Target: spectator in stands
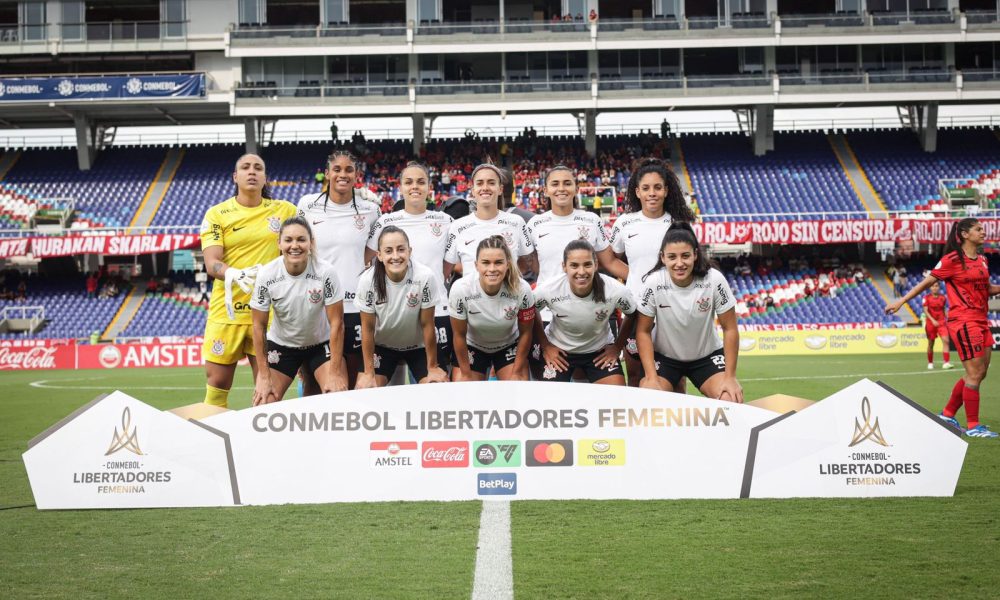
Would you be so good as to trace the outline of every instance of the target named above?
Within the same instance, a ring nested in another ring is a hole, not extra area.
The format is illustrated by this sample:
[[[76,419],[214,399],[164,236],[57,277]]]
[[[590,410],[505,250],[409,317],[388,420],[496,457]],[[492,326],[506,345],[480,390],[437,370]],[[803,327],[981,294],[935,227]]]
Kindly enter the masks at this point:
[[[156,293],[159,289],[159,284],[155,278],[150,278],[147,283],[146,290],[147,294],[152,293]]]
[[[330,131],[331,135],[331,141],[335,144],[338,140],[338,134],[339,130],[335,122],[336,121],[331,121]]]
[[[314,180],[321,185],[325,182],[325,174],[322,168],[317,170],[314,176]]]
[[[901,266],[896,268],[892,278],[894,293],[896,298],[902,297],[904,293],[905,280],[906,271],[904,267]]]
[[[199,288],[200,296],[199,301],[207,304],[211,301],[208,292],[208,287],[206,281],[199,281]]]
[[[598,19],[598,14],[596,10],[592,8],[589,13],[589,21],[592,23],[597,21]]]
[[[99,282],[96,272],[91,272],[88,276],[86,280],[86,286],[87,298],[91,299],[96,298]]]
[[[665,117],[661,124],[660,131],[661,129],[661,138],[666,139],[670,136],[671,130],[671,126]]]
[[[21,302],[25,301],[27,298],[27,287],[26,282],[24,278],[22,278],[19,283],[17,288],[17,292],[15,300]]]
[[[763,298],[764,308],[773,308],[775,305],[775,300],[770,294],[765,292]]]

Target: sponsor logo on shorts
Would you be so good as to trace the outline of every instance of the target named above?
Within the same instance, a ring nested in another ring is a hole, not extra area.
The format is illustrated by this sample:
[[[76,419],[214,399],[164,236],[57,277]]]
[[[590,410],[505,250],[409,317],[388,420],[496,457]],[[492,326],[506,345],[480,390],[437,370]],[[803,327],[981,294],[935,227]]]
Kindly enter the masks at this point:
[[[389,442],[371,442],[369,455],[371,468],[377,468],[388,469],[416,467],[419,454],[417,441],[391,441]]]
[[[489,441],[474,441],[473,446],[473,463],[475,467],[506,468],[521,466],[521,443],[516,440],[491,440]]]
[[[469,443],[465,441],[439,441],[435,442],[424,442],[422,446],[422,454],[421,463],[423,468],[461,468],[469,466]]]
[[[577,461],[579,466],[625,466],[625,439],[583,439],[578,441]]]
[[[526,467],[564,467],[573,465],[573,444],[571,440],[527,440],[526,445]]]
[[[477,479],[477,489],[478,495],[490,496],[497,495],[516,495],[517,491],[517,475],[514,473],[479,473]]]

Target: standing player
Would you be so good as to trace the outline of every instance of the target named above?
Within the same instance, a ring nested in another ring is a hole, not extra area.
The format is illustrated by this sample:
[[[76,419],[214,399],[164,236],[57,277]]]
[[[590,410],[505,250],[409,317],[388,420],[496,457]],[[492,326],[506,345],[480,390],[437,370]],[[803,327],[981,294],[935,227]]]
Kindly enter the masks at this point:
[[[455,367],[452,371],[452,381],[481,381],[486,379],[492,367],[500,380],[528,380],[528,357],[535,314],[534,297],[529,285],[520,276],[507,243],[503,236],[493,235],[481,241],[476,250],[475,272],[471,271],[453,284],[449,297],[449,308],[452,321]]]
[[[549,198],[551,210],[533,217],[528,223],[528,234],[537,253],[539,268],[537,282],[539,286],[564,275],[564,252],[568,243],[577,240],[585,240],[596,250],[599,266],[623,281],[628,277],[629,267],[615,256],[609,244],[603,221],[598,215],[576,208],[577,185],[575,173],[568,167],[560,165],[552,168],[544,175],[545,195]]]
[[[923,313],[925,320],[925,333],[928,339],[927,357],[928,361],[928,370],[932,370],[934,366],[933,361],[933,352],[934,342],[937,337],[941,337],[943,361],[942,369],[950,369],[954,367],[950,362],[950,354],[949,350],[950,338],[947,322],[947,314],[945,296],[939,293],[942,284],[932,285],[930,294],[924,296],[922,301]]]
[[[377,254],[379,234],[384,227],[391,225],[399,228],[405,232],[412,245],[411,260],[427,267],[433,272],[442,290],[444,289],[443,262],[451,225],[454,219],[446,213],[428,210],[428,202],[431,191],[429,169],[419,162],[410,162],[400,175],[400,190],[404,205],[402,209],[380,217],[374,227],[368,240],[365,261],[366,265]],[[442,301],[435,311],[435,325],[437,338],[438,360],[442,368],[450,364],[452,352],[451,341],[451,327],[447,309],[447,298],[442,295]]]
[[[365,249],[370,233],[380,214],[380,208],[375,204],[355,196],[355,186],[358,180],[359,164],[354,155],[345,150],[336,150],[327,158],[326,188],[320,193],[303,196],[298,203],[298,214],[309,222],[315,233],[318,257],[333,266],[344,289],[344,321],[345,329],[343,352],[347,365],[349,385],[353,386],[361,364],[361,322],[356,303],[356,288],[359,274],[365,269]]]
[[[282,223],[278,243],[281,256],[260,268],[250,303],[252,311],[254,350],[258,365],[253,402],[254,406],[282,400],[297,371],[304,366],[317,382],[324,393],[347,390],[347,376],[342,353],[343,334],[343,292],[335,272],[329,264],[318,260],[313,256],[315,244],[308,223],[300,217],[293,217]],[[273,309],[273,317],[268,328],[269,315]]]
[[[254,154],[245,154],[238,159],[232,176],[237,188],[237,195],[211,207],[206,213],[201,228],[201,239],[206,271],[214,279],[202,351],[206,368],[206,388],[205,403],[226,408],[238,360],[254,354],[251,313],[248,303],[259,266],[278,257],[277,237],[282,221],[295,215],[295,207],[287,202],[270,198],[264,160]],[[256,379],[257,363],[251,359],[250,365]]]
[[[687,377],[707,397],[743,403],[743,391],[735,375],[739,348],[739,338],[735,308],[735,298],[725,278],[718,270],[711,268],[699,245],[690,224],[678,222],[672,225],[663,239],[660,254],[660,264],[652,269],[645,278],[638,308],[640,313],[636,329],[637,344],[645,375],[640,383],[641,387],[674,392],[682,378]],[[719,340],[715,328],[716,317],[723,330],[723,340]]]
[[[894,314],[907,302],[940,280],[946,282],[949,307],[948,327],[966,374],[956,382],[949,399],[940,416],[948,424],[961,429],[955,416],[964,404],[967,420],[966,436],[997,439],[998,434],[979,422],[980,386],[987,374],[993,341],[987,317],[989,296],[1000,294],[1000,286],[990,284],[987,260],[981,253],[986,236],[983,227],[976,218],[964,218],[954,224],[949,234],[942,258],[931,273],[901,298],[887,305],[886,314]]]
[[[371,266],[362,273],[357,287],[360,298],[358,306],[361,312],[363,370],[357,377],[357,389],[385,386],[400,362],[405,361],[419,383],[446,382],[448,376],[438,365],[434,320],[435,307],[440,303],[444,292],[431,269],[410,259],[411,249],[406,233],[392,225],[383,228],[378,237],[378,256]]]
[[[582,369],[591,383],[615,385],[626,385],[620,362],[620,354],[626,340],[625,332],[632,329],[636,304],[633,296],[627,287],[610,277],[598,273],[598,254],[588,241],[580,239],[568,242],[563,253],[564,274],[535,288],[536,309],[551,308],[552,320],[544,330],[539,319],[535,319],[535,341],[541,348],[541,360],[533,359],[538,365],[542,381],[570,381],[573,370]],[[619,329],[617,339],[612,339],[609,321],[618,308],[625,316],[623,327]]]
[[[503,187],[503,176],[499,168],[491,164],[481,164],[473,170],[470,197],[476,201],[475,212],[457,220],[452,224],[444,260],[444,280],[449,280],[456,265],[461,265],[462,274],[476,276],[477,249],[481,241],[493,235],[500,235],[523,269],[537,272],[532,246],[525,221],[515,214],[499,212],[499,200]]]
[[[617,219],[612,229],[610,244],[616,255],[627,260],[629,269],[626,285],[639,300],[643,276],[660,263],[661,243],[667,230],[674,221],[693,223],[694,215],[686,203],[677,177],[663,162],[655,158],[641,159],[628,181],[626,194],[626,206],[627,214]],[[633,338],[626,345],[626,364],[629,376],[629,385],[636,386],[643,375],[641,362],[637,359],[637,349]]]

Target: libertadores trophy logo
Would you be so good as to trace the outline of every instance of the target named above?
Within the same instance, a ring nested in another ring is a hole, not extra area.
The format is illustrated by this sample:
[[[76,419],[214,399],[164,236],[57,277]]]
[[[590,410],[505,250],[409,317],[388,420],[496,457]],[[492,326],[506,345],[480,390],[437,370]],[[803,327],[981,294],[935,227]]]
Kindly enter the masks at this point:
[[[124,448],[137,455],[144,455],[139,446],[137,436],[137,426],[132,428],[131,434],[129,431],[131,424],[130,408],[125,407],[122,414],[122,430],[120,434],[116,425],[111,443],[105,455],[106,456],[116,453]]]
[[[878,417],[875,418],[874,422],[871,421],[871,409],[869,400],[866,395],[862,400],[861,409],[861,416],[863,424],[856,416],[853,437],[849,447],[852,447],[866,440],[870,440],[882,446],[890,446],[881,433]]]

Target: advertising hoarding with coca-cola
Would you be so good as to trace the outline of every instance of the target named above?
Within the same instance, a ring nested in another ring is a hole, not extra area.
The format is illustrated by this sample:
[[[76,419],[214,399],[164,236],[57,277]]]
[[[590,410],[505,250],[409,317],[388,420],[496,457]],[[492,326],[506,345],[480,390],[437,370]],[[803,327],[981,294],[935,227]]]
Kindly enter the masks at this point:
[[[643,389],[617,388],[610,397],[606,386],[534,382],[478,382],[409,386],[404,395],[392,387],[315,396],[211,415],[194,424],[116,392],[114,402],[100,410],[85,409],[57,426],[64,433],[33,445],[24,458],[39,508],[72,508],[393,501],[457,501],[477,499],[654,499],[683,498],[952,496],[964,460],[966,442],[934,415],[885,386],[864,379],[819,402],[782,415],[760,407]]]
[[[27,340],[21,341],[5,340],[0,346],[0,371],[15,370],[43,370],[72,369],[76,368],[76,344],[71,340]]]
[[[200,337],[187,341],[138,343],[134,344],[79,344],[74,340],[43,340],[5,341],[0,344],[0,370],[115,369],[122,368],[169,367],[194,367],[202,365]]]

